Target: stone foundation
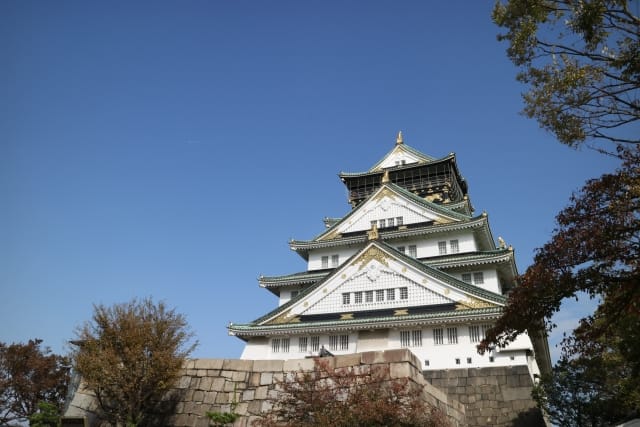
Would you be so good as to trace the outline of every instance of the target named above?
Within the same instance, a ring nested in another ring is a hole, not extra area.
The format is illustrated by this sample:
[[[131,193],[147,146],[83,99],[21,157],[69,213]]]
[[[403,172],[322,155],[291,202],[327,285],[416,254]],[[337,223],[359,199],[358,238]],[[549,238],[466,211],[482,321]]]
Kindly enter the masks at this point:
[[[546,424],[541,412],[537,407],[531,396],[533,382],[526,366],[475,368],[434,371],[423,371],[424,376],[427,381],[450,397],[459,400],[466,408],[466,426],[524,427],[545,426]]]

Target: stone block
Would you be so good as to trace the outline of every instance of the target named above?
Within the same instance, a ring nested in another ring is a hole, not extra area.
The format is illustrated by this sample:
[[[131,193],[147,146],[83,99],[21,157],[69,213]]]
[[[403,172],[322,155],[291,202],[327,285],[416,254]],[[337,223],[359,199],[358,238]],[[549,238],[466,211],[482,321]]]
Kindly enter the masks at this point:
[[[216,377],[218,378],[213,378],[213,379],[210,390],[215,391],[223,391],[226,380],[225,378],[221,377]]]
[[[250,402],[241,402],[236,405],[235,412],[236,413],[240,415],[246,415],[249,403]]]
[[[259,399],[262,400],[267,398],[268,388],[268,386],[264,385],[266,386],[261,386],[256,388],[254,396],[255,399]]]
[[[407,378],[411,376],[411,365],[405,362],[401,363],[390,363],[390,377],[394,379],[403,378]]]
[[[338,368],[354,366],[359,365],[361,360],[361,355],[357,353],[352,354],[342,355],[336,357],[335,365],[337,369]]]
[[[188,369],[185,371],[186,375],[191,377],[196,376],[197,372],[197,369]]]
[[[259,400],[255,400],[248,403],[247,412],[248,413],[253,415],[257,415],[261,413],[262,411],[262,407],[263,401]]]
[[[225,404],[230,402],[230,394],[228,393],[222,392],[218,392],[216,397],[215,402],[217,404]]]
[[[196,390],[193,395],[193,401],[196,402],[203,402],[204,398],[204,392],[200,390]]]
[[[213,391],[205,391],[204,394],[203,403],[207,404],[211,404],[215,403],[217,392]]]
[[[254,399],[255,391],[256,390],[245,390],[242,394],[242,401],[249,401]]]
[[[199,385],[199,389],[205,391],[209,391],[211,388],[213,382],[213,378],[209,377],[204,377],[200,379]]]
[[[253,364],[253,372],[267,372],[282,371],[284,362],[283,360],[255,360]]]
[[[265,385],[274,383],[273,382],[273,373],[271,372],[265,372],[261,374],[260,381],[260,385]]]
[[[208,417],[204,416],[201,416],[197,418],[195,425],[195,427],[209,427],[210,425],[210,421]]]
[[[195,359],[193,368],[198,369],[214,370],[218,370],[222,369],[223,363],[223,359]]]
[[[253,366],[254,360],[229,359],[224,359],[222,367],[223,370],[247,371],[253,371]]]
[[[533,383],[531,378],[529,374],[527,373],[525,374],[520,374],[518,375],[519,381],[519,385],[522,387],[529,387],[529,388],[533,387]]]
[[[182,376],[178,381],[176,387],[180,389],[184,389],[189,388],[191,381],[191,377],[187,376]]]
[[[246,382],[248,377],[249,373],[245,371],[237,371],[233,373],[231,377],[232,381],[239,382]]]
[[[192,377],[190,383],[189,388],[193,390],[198,389],[200,378],[196,377]]]
[[[528,400],[532,399],[531,394],[532,388],[512,388],[510,389],[502,390],[501,396],[503,401]]]
[[[260,373],[259,373],[254,372],[250,374],[249,380],[248,382],[249,386],[254,387],[259,385],[260,383]]]
[[[281,370],[285,372],[304,371],[312,371],[315,367],[315,358],[308,358],[306,359],[297,359],[285,360]]]

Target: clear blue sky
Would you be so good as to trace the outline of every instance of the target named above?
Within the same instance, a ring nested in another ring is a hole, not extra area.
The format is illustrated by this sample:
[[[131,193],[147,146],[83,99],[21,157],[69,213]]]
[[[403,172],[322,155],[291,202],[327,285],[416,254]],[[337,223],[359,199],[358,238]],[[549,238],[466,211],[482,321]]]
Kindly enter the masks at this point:
[[[195,357],[239,357],[243,342],[226,334],[227,322],[248,322],[276,306],[276,297],[258,286],[257,276],[286,274],[306,269],[304,261],[288,249],[289,238],[308,239],[322,231],[322,217],[344,216],[349,210],[339,171],[365,171],[393,147],[397,130],[402,130],[407,144],[435,158],[455,151],[477,213],[487,210],[494,233],[514,246],[521,273],[531,262],[534,250],[547,240],[554,226],[554,217],[585,179],[613,169],[614,162],[592,152],[567,149],[519,113],[522,89],[489,17],[493,1],[455,2],[395,1],[116,1],[110,2],[5,0],[0,7],[0,342],[24,341],[39,337],[56,352],[65,352],[76,327],[91,316],[93,303],[111,304],[149,295],[184,313],[200,342]],[[568,306],[557,319],[561,325],[574,323],[575,310]]]

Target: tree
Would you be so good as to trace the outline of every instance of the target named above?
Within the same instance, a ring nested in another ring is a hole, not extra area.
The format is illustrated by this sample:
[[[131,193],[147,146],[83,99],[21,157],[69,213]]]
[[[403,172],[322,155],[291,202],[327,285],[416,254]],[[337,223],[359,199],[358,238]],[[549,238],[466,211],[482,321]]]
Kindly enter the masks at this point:
[[[508,41],[507,55],[521,70],[517,76],[518,80],[529,85],[529,92],[523,95],[525,103],[524,113],[529,117],[537,119],[541,127],[555,134],[559,141],[570,146],[578,146],[588,139],[627,144],[640,144],[639,133],[631,127],[640,119],[640,20],[636,1],[635,15],[631,8],[632,2],[625,0],[508,0],[496,4],[493,11],[493,21],[508,31],[497,38]]]
[[[92,321],[84,324],[77,332],[78,345],[74,355],[75,367],[87,388],[95,394],[103,418],[113,424],[132,426],[159,425],[162,417],[169,415],[171,409],[166,399],[168,391],[174,384],[185,359],[195,347],[196,343],[189,344],[193,335],[190,331],[184,316],[166,307],[162,302],[155,304],[150,298],[107,307],[100,305],[95,306]]]
[[[25,344],[19,343],[8,345],[0,342],[0,424],[4,425],[13,422],[24,421],[31,415],[37,412],[39,403],[44,402],[55,406],[56,410],[61,410],[65,399],[69,382],[69,363],[67,358],[59,355],[53,354],[50,349],[41,347],[42,340],[34,339]]]
[[[607,387],[593,389],[598,398],[590,401],[614,401],[629,414],[640,411],[640,285],[640,160],[640,145],[618,151],[623,163],[616,171],[588,181],[579,193],[573,196],[569,205],[557,217],[557,224],[550,241],[537,251],[533,263],[519,279],[519,285],[511,291],[505,311],[478,348],[482,352],[494,345],[505,346],[519,334],[542,324],[548,332],[554,327],[550,317],[559,310],[563,299],[586,295],[597,301],[597,308],[592,314],[580,320],[579,326],[563,342],[563,355],[567,362],[560,368],[589,384],[598,368],[602,370],[603,377],[608,379]],[[556,377],[556,384],[546,390],[553,394],[553,388],[561,384]],[[616,419],[606,420],[613,423]]]
[[[281,391],[271,410],[261,419],[253,424],[259,427],[389,427],[448,426],[449,422],[441,411],[426,404],[421,398],[422,388],[406,379],[402,380],[390,380],[388,370],[376,370],[372,367],[332,368],[326,360],[317,357],[313,371],[299,371],[291,373],[279,384]]]

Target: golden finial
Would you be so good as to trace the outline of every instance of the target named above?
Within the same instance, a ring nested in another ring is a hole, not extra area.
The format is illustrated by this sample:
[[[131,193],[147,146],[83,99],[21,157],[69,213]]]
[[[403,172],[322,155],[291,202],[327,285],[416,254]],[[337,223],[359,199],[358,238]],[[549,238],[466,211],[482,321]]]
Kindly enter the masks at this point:
[[[389,171],[387,170],[385,170],[385,171],[382,178],[382,183],[389,183],[390,181],[389,175]]]
[[[402,131],[399,131],[398,134],[396,141],[397,146],[398,145],[403,144],[403,140]]]

